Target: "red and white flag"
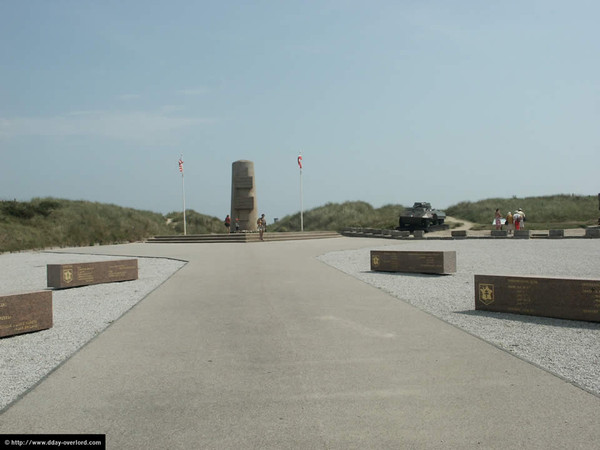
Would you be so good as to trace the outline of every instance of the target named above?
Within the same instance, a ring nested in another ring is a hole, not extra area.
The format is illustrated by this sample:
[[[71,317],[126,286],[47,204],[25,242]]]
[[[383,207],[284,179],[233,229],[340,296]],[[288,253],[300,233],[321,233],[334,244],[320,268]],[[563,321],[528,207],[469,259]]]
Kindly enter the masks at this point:
[[[180,157],[178,164],[179,162],[179,170],[182,174],[183,172],[183,161]]]
[[[300,154],[297,159],[298,163],[300,169],[302,169],[302,155]]]

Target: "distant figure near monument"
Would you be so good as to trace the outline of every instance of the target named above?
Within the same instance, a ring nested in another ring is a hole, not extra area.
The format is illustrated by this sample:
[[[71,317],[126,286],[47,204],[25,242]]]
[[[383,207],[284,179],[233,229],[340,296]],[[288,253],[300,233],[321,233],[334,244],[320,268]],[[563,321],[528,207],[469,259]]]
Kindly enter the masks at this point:
[[[231,213],[231,217],[239,218],[239,228],[243,231],[257,231],[257,225],[258,213],[256,197],[254,170],[254,163],[250,161],[243,160],[232,163]]]

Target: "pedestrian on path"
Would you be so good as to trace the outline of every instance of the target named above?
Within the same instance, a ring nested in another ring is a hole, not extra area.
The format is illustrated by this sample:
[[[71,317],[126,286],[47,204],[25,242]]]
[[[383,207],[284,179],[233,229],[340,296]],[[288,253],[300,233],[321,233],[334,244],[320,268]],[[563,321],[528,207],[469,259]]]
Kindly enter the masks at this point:
[[[264,232],[266,229],[266,221],[265,214],[262,214],[260,218],[257,221],[257,225],[259,233],[259,239],[264,242]]]
[[[227,230],[227,233],[230,234],[230,230],[231,220],[229,215],[227,215],[224,221],[224,224]]]

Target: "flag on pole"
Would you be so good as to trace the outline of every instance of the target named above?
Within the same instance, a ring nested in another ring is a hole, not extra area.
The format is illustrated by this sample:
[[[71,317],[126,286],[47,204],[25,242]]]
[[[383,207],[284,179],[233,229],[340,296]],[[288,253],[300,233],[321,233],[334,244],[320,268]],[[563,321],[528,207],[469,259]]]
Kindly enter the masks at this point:
[[[187,235],[186,218],[185,194],[184,180],[183,165],[183,156],[181,155],[178,161],[179,169],[179,170],[182,175],[181,181],[182,183],[182,193],[183,213],[183,229],[184,235]]]
[[[301,232],[305,231],[304,230],[303,219],[303,208],[302,177],[302,153],[300,152],[297,159],[298,164],[300,171],[299,170],[300,188],[300,218]]]

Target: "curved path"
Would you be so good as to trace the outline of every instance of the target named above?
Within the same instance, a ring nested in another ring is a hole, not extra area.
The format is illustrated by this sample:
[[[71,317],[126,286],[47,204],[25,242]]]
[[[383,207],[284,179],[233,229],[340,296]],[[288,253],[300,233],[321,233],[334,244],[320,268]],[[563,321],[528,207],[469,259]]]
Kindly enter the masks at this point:
[[[596,448],[600,438],[600,399],[544,371],[316,260],[316,256],[330,251],[381,245],[381,240],[340,238],[324,240],[212,245],[142,244],[64,250],[117,255],[174,257],[190,261],[187,265],[0,415],[0,433],[103,433],[109,449],[271,449],[462,448]]]
[[[451,229],[455,230],[469,230],[473,228],[474,223],[461,219],[457,219],[453,217],[447,216],[445,220],[445,223],[459,223],[461,224],[457,227]]]

